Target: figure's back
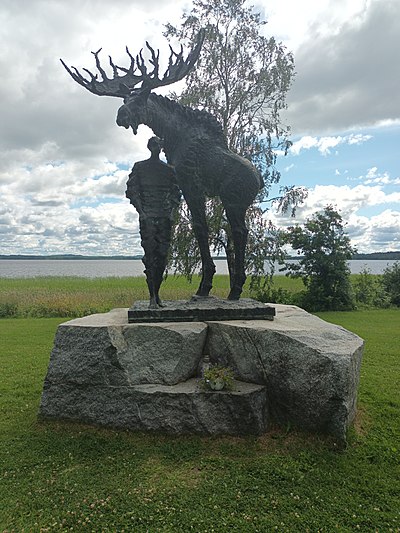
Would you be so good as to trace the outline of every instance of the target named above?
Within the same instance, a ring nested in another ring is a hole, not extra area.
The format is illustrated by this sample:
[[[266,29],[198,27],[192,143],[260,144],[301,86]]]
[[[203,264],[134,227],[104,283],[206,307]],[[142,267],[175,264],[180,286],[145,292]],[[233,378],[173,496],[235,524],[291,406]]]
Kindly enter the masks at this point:
[[[126,194],[128,198],[138,196],[144,210],[148,216],[157,217],[169,217],[172,209],[177,203],[176,199],[179,195],[175,172],[171,166],[159,160],[155,160],[150,158],[150,159],[134,163],[135,164],[127,184],[127,190]]]

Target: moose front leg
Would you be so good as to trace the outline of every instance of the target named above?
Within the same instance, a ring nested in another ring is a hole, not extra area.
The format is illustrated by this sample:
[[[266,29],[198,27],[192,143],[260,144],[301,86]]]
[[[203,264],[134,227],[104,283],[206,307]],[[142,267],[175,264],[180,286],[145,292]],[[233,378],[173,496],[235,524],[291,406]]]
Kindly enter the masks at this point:
[[[207,297],[212,287],[212,283],[216,268],[211,256],[208,241],[208,228],[205,213],[205,198],[201,195],[194,195],[190,193],[185,195],[185,191],[183,191],[192,218],[193,230],[199,247],[201,258],[201,281],[198,289],[196,295],[200,297]]]

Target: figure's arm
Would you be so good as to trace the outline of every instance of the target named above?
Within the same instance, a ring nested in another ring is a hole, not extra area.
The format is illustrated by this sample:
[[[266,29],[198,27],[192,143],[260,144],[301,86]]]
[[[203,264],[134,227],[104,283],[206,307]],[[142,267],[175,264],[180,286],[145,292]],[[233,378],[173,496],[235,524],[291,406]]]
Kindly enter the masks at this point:
[[[182,195],[181,191],[178,186],[177,181],[176,174],[174,170],[173,169],[172,174],[171,186],[169,195],[172,207],[174,208],[178,207],[181,201]]]
[[[175,183],[174,183],[171,189],[171,193],[170,197],[171,199],[171,203],[173,207],[174,208],[178,207],[181,201],[182,194],[177,184]]]
[[[175,215],[174,215],[181,201],[181,192],[175,180],[175,176],[173,176],[169,184],[169,188],[165,198],[166,205],[168,206],[169,216],[172,221]]]
[[[143,216],[144,213],[141,198],[141,184],[139,168],[137,164],[135,163],[134,167],[133,167],[128,179],[127,184],[126,197],[129,198],[130,202],[135,208],[139,214],[139,216]]]

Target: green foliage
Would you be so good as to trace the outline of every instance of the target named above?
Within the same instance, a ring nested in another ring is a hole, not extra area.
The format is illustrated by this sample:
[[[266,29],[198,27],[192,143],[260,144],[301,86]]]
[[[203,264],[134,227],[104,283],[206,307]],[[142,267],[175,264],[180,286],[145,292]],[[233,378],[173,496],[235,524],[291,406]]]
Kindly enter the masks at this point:
[[[148,300],[148,291],[144,276],[133,278],[101,278],[91,279],[74,277],[68,278],[45,277],[21,279],[12,279],[0,278],[0,318],[25,317],[59,317],[72,318],[94,313],[106,312],[115,307],[130,307],[135,300]],[[275,275],[267,279],[261,276],[257,283],[250,279],[245,284],[243,296],[255,298],[263,302],[301,305],[304,294],[301,278],[291,278],[281,275]],[[387,307],[390,300],[381,282],[382,276],[367,273],[365,278],[362,274],[351,275],[351,280],[355,290],[358,307]],[[192,284],[183,276],[168,276],[161,288],[162,298],[166,300],[180,299],[188,299],[192,296],[199,281],[198,275],[194,275]],[[229,278],[225,275],[215,275],[212,295],[225,298],[229,291]],[[369,294],[370,281],[378,289],[371,302],[366,295]]]
[[[120,307],[130,307],[135,300],[148,300],[148,291],[145,276],[128,278],[97,278],[93,279],[74,277],[43,277],[16,279],[0,278],[0,311],[1,317],[35,317],[39,318],[50,317],[80,317],[88,314],[106,312],[113,308]],[[193,284],[183,276],[170,276],[163,283],[161,287],[161,297],[165,300],[186,300],[191,298],[199,282],[199,275],[193,275]],[[301,288],[301,281],[293,279],[289,279],[284,276],[273,276],[273,287],[283,296],[286,292],[293,297]],[[212,295],[225,298],[229,291],[229,278],[225,275],[215,275]],[[255,285],[251,288],[252,280],[248,280],[244,287],[243,297],[254,296]],[[279,300],[269,300],[265,299],[260,301],[276,301],[280,303],[293,303],[292,299],[284,301],[283,297]],[[265,281],[263,277],[260,281],[260,288]]]
[[[137,300],[148,300],[149,296],[145,276],[126,278],[97,278],[93,279],[74,277],[44,277],[17,279],[0,278],[0,317],[80,317],[89,314],[107,312],[112,308],[129,307]],[[182,276],[170,276],[163,283],[161,287],[161,298],[165,300],[188,300],[193,295],[199,282],[199,275],[193,275],[193,285]],[[220,297],[226,297],[229,291],[229,280],[227,276],[216,275],[214,279],[213,295]],[[249,296],[248,285],[244,292],[244,296]]]
[[[258,161],[272,182],[278,180],[277,170],[270,170],[276,159],[276,155],[273,151],[272,134],[279,140],[279,148],[286,151],[290,145],[288,138],[289,129],[281,124],[279,112],[286,107],[285,98],[294,74],[294,63],[292,54],[287,52],[284,46],[272,37],[268,38],[264,37],[263,30],[265,23],[251,7],[245,7],[245,0],[194,0],[191,12],[183,14],[181,27],[175,27],[170,24],[166,24],[166,35],[191,44],[201,28],[205,29],[206,35],[201,54],[196,66],[186,78],[186,88],[179,98],[182,104],[205,109],[218,119],[228,140],[229,147],[236,152]],[[267,135],[267,139],[261,140],[263,135]]]
[[[275,287],[273,283],[266,283],[261,285],[252,291],[252,296],[257,300],[261,302],[268,303],[294,304],[295,300],[295,295],[288,290],[281,287]]]
[[[16,303],[14,302],[10,302],[6,301],[2,302],[0,300],[0,318],[11,317],[17,316],[18,314],[18,307]]]
[[[382,278],[382,283],[389,296],[391,303],[395,305],[400,307],[400,262],[395,262],[392,267],[387,267],[384,271]]]
[[[234,379],[234,375],[232,369],[228,367],[224,367],[219,365],[214,365],[204,371],[202,383],[205,388],[212,389],[214,388],[213,383],[220,381],[222,384],[222,389],[228,390],[232,389]]]
[[[372,275],[370,270],[368,268],[364,268],[361,272],[354,277],[354,284],[353,282],[355,298],[358,307],[361,306],[368,308],[372,307],[381,308],[389,307],[390,303],[390,299],[382,283],[382,276]]]
[[[354,308],[354,300],[352,288],[350,281],[350,270],[347,262],[352,256],[354,251],[350,244],[350,239],[345,233],[344,227],[341,216],[332,206],[327,206],[323,212],[317,213],[310,219],[306,221],[303,228],[298,225],[288,228],[284,238],[286,243],[303,256],[297,264],[286,264],[285,269],[289,271],[287,275],[301,278],[306,288],[301,304],[305,308],[312,311],[323,310],[344,310]]]
[[[101,429],[73,423],[38,423],[36,418],[41,391],[55,332],[60,319],[9,319],[0,321],[0,390],[0,522],[2,531],[74,531],[195,532],[318,531],[398,531],[400,527],[398,496],[400,490],[399,453],[400,420],[398,347],[400,343],[400,310],[391,310],[321,313],[321,317],[351,330],[366,339],[359,394],[359,412],[347,449],[340,453],[330,439],[289,429],[285,431],[273,427],[262,437],[226,437],[168,436]],[[281,283],[296,282],[283,278]]]
[[[243,0],[194,0],[192,10],[184,14],[179,28],[167,23],[165,35],[191,47],[201,27],[205,29],[205,39],[200,57],[195,67],[186,77],[186,87],[180,96],[173,94],[182,104],[206,110],[216,117],[221,124],[229,146],[233,151],[251,160],[263,174],[265,185],[259,196],[259,201],[266,200],[272,184],[279,182],[280,174],[275,166],[278,149],[286,153],[290,145],[288,138],[289,128],[281,123],[280,112],[287,106],[285,101],[294,73],[293,55],[272,37],[268,38],[263,35],[265,21]],[[172,242],[171,266],[178,272],[190,277],[200,260],[195,241],[190,217],[186,204],[182,203]],[[264,220],[264,210],[259,203],[248,210],[246,221],[250,231],[247,252],[248,262],[247,271],[252,274],[265,274],[264,265],[271,252],[267,235],[270,224]],[[220,199],[212,198],[206,202],[206,215],[210,233],[210,245],[215,252],[226,256],[231,272],[234,264],[233,244],[230,230]],[[304,188],[285,187],[281,189],[282,198],[276,199],[283,210],[294,208],[303,200],[306,193]]]

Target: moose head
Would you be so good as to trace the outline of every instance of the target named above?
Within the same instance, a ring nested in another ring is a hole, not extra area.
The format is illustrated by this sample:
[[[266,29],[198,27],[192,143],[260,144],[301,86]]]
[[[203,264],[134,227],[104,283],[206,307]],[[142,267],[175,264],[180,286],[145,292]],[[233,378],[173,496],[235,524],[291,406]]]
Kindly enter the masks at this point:
[[[96,52],[91,52],[95,57],[96,66],[101,78],[87,69],[82,69],[90,76],[90,80],[86,78],[74,67],[69,68],[61,58],[60,60],[67,71],[76,82],[92,93],[101,96],[112,96],[123,98],[124,104],[119,108],[116,119],[117,125],[127,128],[131,127],[135,135],[139,125],[145,122],[147,100],[151,91],[156,88],[169,85],[183,79],[194,66],[199,56],[205,36],[204,30],[200,30],[196,43],[185,60],[183,56],[183,46],[177,54],[170,45],[170,54],[168,66],[162,78],[159,77],[159,49],[156,53],[147,41],[146,45],[151,55],[149,62],[153,68],[148,72],[142,50],[134,57],[126,46],[126,51],[130,59],[130,64],[128,68],[117,66],[109,55],[109,62],[113,72],[113,77],[109,78],[100,63],[99,55],[101,48]]]

